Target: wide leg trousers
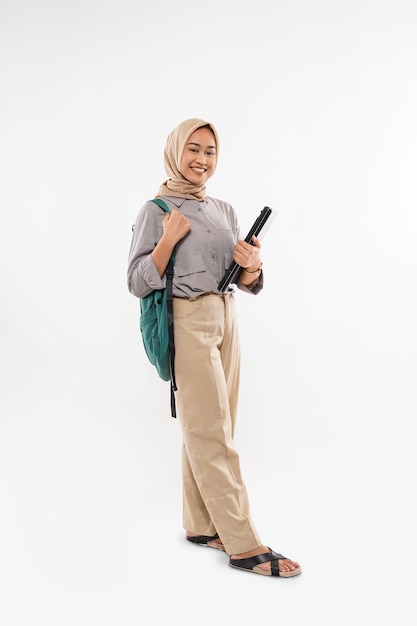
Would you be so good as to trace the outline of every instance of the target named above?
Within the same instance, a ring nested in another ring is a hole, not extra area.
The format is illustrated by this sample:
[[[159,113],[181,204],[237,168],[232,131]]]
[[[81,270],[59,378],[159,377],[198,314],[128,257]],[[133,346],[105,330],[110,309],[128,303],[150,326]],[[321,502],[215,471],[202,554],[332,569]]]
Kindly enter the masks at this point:
[[[182,465],[183,489],[183,524],[185,530],[201,535],[212,535],[218,533],[228,554],[242,553],[257,547],[261,542],[251,518],[248,496],[241,473],[239,457],[234,442],[240,371],[240,350],[234,297],[230,294],[226,295],[209,294],[194,300],[174,298],[175,369],[177,386],[176,399],[177,411],[183,434]]]

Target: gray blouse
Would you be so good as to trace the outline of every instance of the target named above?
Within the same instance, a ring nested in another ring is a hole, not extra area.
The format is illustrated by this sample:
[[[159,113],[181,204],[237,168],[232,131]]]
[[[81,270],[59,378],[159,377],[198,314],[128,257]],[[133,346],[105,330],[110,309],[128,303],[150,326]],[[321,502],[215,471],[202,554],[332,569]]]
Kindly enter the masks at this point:
[[[192,299],[208,293],[221,293],[217,286],[221,278],[233,260],[233,252],[237,241],[242,238],[236,214],[232,206],[227,202],[213,198],[207,197],[202,201],[166,196],[161,197],[172,210],[176,206],[191,223],[191,229],[183,239],[176,244],[175,253],[176,257],[174,269],[173,288],[173,296]],[[161,278],[156,269],[151,254],[163,234],[162,221],[166,213],[153,202],[149,201],[139,211],[133,231],[127,273],[129,291],[139,298],[144,297],[152,291],[165,287],[166,281],[165,275]],[[238,288],[256,295],[263,287],[263,273],[250,287],[238,283]],[[225,293],[232,293],[235,289],[230,285]]]

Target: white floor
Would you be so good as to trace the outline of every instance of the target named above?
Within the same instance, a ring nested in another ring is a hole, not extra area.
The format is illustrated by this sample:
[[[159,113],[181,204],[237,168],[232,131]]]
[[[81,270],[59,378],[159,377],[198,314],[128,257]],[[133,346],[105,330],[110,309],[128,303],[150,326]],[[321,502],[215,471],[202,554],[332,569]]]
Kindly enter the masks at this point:
[[[226,554],[186,543],[181,526],[181,491],[179,469],[179,425],[169,414],[167,387],[159,380],[161,396],[154,414],[140,410],[140,389],[136,406],[126,406],[123,400],[104,394],[109,403],[74,403],[62,396],[63,389],[32,391],[32,396],[17,399],[1,438],[1,466],[0,573],[2,626],[21,626],[38,623],[48,626],[133,625],[178,620],[185,624],[237,621],[244,624],[265,622],[297,624],[319,623],[325,626],[388,622],[414,626],[417,615],[415,604],[415,447],[411,435],[392,425],[370,433],[365,415],[354,423],[354,429],[338,435],[297,431],[296,422],[306,424],[306,416],[291,412],[292,425],[277,410],[275,427],[270,428],[274,412],[254,429],[250,416],[244,413],[238,437],[253,515],[265,543],[302,563],[303,575],[293,579],[271,579],[230,569]]]

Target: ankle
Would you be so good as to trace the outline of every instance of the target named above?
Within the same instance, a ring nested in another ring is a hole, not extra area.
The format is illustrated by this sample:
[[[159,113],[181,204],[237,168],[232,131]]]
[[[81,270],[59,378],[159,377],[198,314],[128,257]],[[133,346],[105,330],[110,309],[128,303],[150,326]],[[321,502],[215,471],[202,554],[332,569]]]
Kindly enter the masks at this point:
[[[261,545],[249,551],[242,553],[238,553],[231,556],[231,558],[236,559],[250,558],[270,551],[268,547],[263,545]]]

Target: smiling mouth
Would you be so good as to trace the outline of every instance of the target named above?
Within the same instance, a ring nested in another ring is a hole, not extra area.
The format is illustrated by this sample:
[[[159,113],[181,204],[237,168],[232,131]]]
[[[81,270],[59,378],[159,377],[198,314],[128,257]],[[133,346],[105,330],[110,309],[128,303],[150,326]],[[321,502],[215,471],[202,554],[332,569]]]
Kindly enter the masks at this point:
[[[192,170],[197,173],[205,173],[206,171],[206,169],[205,168],[191,167]]]

